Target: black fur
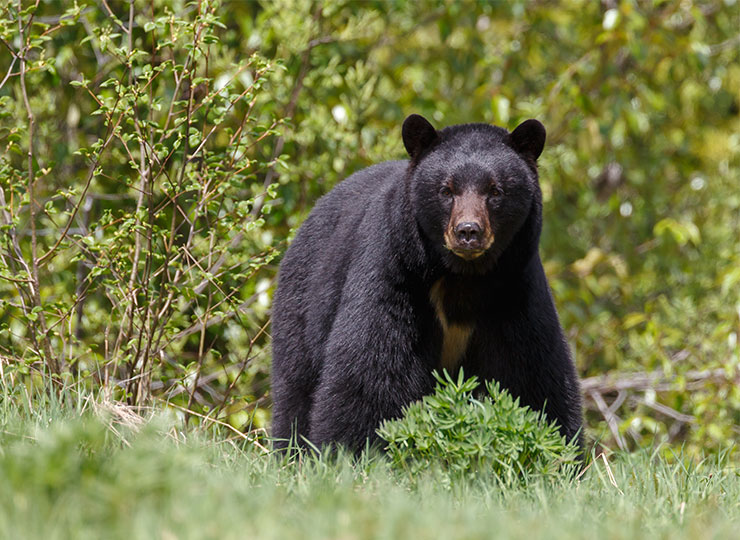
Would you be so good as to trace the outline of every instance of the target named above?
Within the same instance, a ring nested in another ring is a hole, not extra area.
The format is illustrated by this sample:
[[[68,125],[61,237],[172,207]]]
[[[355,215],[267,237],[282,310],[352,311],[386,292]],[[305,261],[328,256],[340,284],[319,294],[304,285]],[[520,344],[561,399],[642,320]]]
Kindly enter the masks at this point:
[[[474,327],[460,364],[467,376],[475,375],[484,380],[496,379],[525,405],[544,411],[570,440],[582,428],[579,384],[538,253],[543,208],[535,163],[544,146],[545,130],[539,122],[530,119],[512,132],[486,124],[466,124],[435,131],[424,118],[412,114],[403,125],[403,139],[412,161],[385,162],[355,173],[319,200],[283,259],[273,309],[273,436],[285,441],[293,435],[319,446],[337,442],[357,451],[377,438],[375,431],[383,419],[399,417],[404,406],[433,391],[432,370],[439,368],[443,331],[429,292],[441,278],[442,302],[448,321]],[[443,236],[451,212],[439,189],[449,181],[486,199],[494,240],[489,250],[475,260],[466,261],[445,248]],[[492,180],[499,189],[495,197],[488,194]]]

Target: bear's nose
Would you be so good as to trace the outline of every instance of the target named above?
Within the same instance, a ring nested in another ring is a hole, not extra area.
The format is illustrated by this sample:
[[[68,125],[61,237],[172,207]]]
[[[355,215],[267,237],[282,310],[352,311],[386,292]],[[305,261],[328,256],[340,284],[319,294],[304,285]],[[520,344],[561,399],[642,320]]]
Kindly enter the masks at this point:
[[[479,224],[475,222],[463,222],[456,225],[455,232],[457,239],[464,247],[475,248],[480,244],[481,238],[481,228]]]

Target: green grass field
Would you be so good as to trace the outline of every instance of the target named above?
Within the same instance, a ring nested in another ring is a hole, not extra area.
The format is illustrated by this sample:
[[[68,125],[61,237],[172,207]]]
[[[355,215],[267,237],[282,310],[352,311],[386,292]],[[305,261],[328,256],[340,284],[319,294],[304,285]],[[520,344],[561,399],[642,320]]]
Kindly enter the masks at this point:
[[[6,393],[0,409],[0,538],[302,538],[624,538],[737,538],[740,530],[740,471],[725,455],[691,463],[662,449],[634,454],[617,454],[592,462],[578,481],[535,482],[525,489],[506,489],[489,479],[446,487],[431,476],[405,480],[394,473],[379,455],[354,462],[350,458],[306,459],[300,463],[286,463],[241,438],[181,434],[161,417],[140,424],[124,409],[107,408],[81,398],[71,406],[10,399]]]

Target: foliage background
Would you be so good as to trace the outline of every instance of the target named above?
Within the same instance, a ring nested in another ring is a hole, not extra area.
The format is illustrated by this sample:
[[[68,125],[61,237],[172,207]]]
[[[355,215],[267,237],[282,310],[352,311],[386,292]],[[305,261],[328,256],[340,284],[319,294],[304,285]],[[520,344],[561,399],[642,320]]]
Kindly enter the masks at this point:
[[[45,377],[138,405],[165,406],[195,423],[224,422],[241,431],[269,425],[269,307],[278,257],[318,197],[353,171],[381,160],[403,158],[399,124],[411,111],[423,114],[437,126],[480,120],[512,128],[523,119],[536,116],[548,127],[548,142],[540,164],[546,218],[541,248],[555,298],[584,382],[590,434],[604,444],[628,448],[653,444],[656,439],[685,444],[688,452],[722,448],[738,436],[740,417],[738,381],[740,306],[740,5],[732,0],[697,2],[576,1],[548,2],[271,2],[149,0],[119,1],[5,0],[0,6],[0,254],[0,353],[6,382],[29,388]]]

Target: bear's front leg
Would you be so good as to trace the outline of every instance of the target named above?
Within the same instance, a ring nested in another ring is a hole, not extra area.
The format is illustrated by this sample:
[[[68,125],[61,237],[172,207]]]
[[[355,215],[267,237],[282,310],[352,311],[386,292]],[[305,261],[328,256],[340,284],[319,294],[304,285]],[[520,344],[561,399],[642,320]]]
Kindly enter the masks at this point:
[[[398,290],[385,298],[362,298],[343,307],[338,314],[326,347],[320,380],[314,396],[310,425],[310,438],[312,443],[319,447],[338,443],[356,452],[362,451],[367,441],[374,444],[378,439],[376,430],[384,419],[400,417],[404,407],[432,391],[434,383],[430,367],[423,361],[418,331],[410,321],[414,320],[409,301],[398,297]]]

